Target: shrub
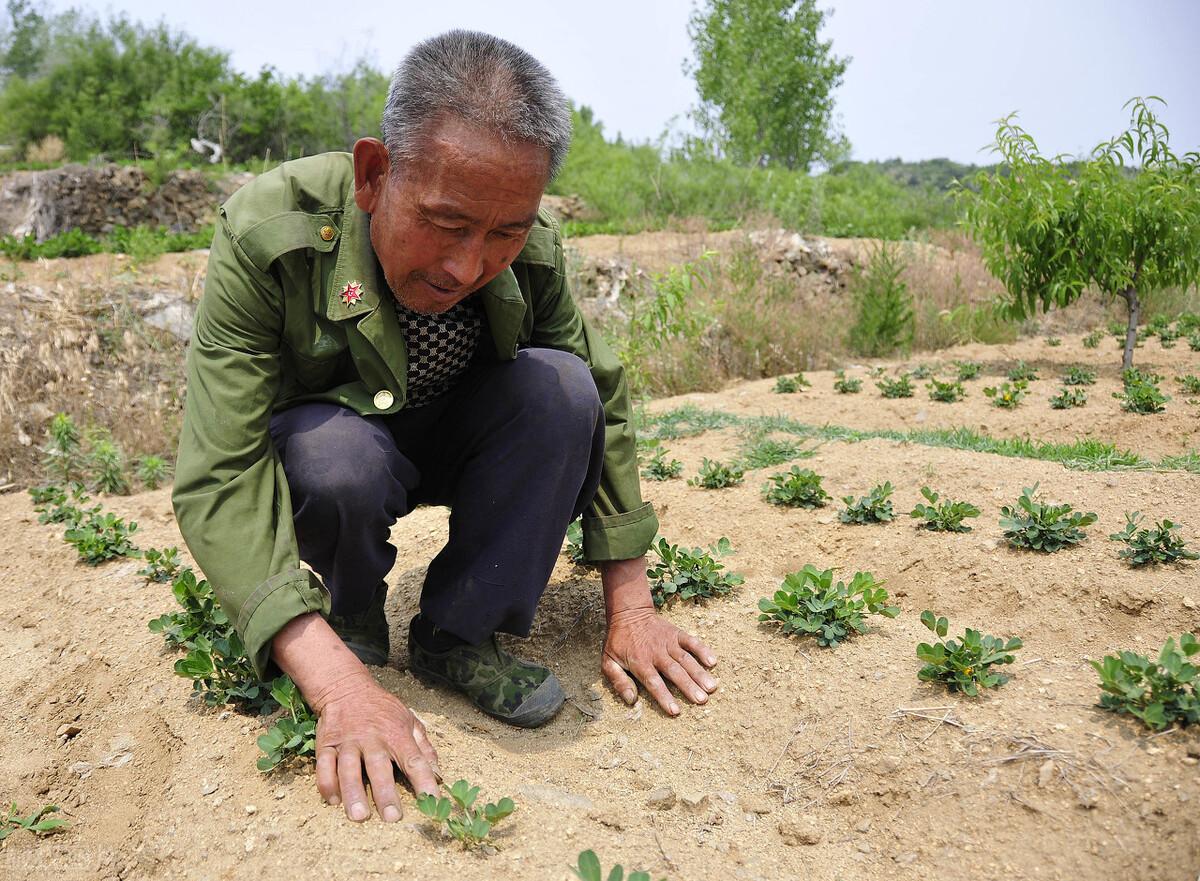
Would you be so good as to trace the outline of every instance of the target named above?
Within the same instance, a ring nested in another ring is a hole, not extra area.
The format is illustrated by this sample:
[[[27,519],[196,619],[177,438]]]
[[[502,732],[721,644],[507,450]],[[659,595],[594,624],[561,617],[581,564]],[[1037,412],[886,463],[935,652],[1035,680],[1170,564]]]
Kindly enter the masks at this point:
[[[858,354],[874,357],[887,355],[910,344],[914,329],[914,316],[911,296],[902,277],[907,266],[897,246],[887,242],[881,242],[872,248],[865,265],[855,272],[851,285],[855,311],[855,320],[849,332],[848,343],[850,349]]]
[[[696,601],[727,595],[733,588],[742,584],[744,580],[740,574],[724,571],[725,566],[716,559],[733,553],[729,539],[722,537],[706,551],[701,548],[684,548],[671,544],[663,537],[650,547],[659,559],[646,570],[653,600],[657,607],[663,607],[676,598]]]
[[[1088,399],[1086,391],[1081,388],[1071,388],[1063,387],[1057,395],[1053,396],[1049,399],[1049,403],[1052,409],[1067,409],[1085,406]]]
[[[464,778],[447,787],[443,783],[443,789],[449,794],[449,798],[423,793],[417,798],[417,807],[420,812],[440,825],[444,824],[451,835],[466,848],[480,845],[487,839],[495,825],[513,813],[515,806],[511,798],[505,797],[494,803],[489,803],[478,809],[474,807],[478,797],[479,787],[470,785]]]
[[[1082,528],[1096,522],[1096,513],[1075,512],[1071,504],[1047,505],[1033,499],[1039,484],[1024,489],[1016,508],[1005,506],[1001,509],[1000,525],[1009,544],[1018,548],[1025,548],[1045,552],[1055,552],[1067,546],[1080,543],[1086,538]]]
[[[930,399],[935,401],[951,403],[961,400],[965,395],[965,389],[960,381],[942,382],[932,378],[927,386]]]
[[[822,478],[811,469],[802,469],[793,465],[789,472],[772,475],[763,489],[765,499],[772,504],[793,507],[813,508],[822,507],[830,496],[824,490],[821,484]]]
[[[894,518],[893,506],[890,500],[893,490],[889,481],[873,488],[868,495],[855,500],[854,496],[843,497],[846,508],[838,514],[842,523],[864,524],[888,522]]]
[[[677,459],[666,460],[666,449],[659,449],[653,455],[641,473],[644,478],[657,481],[663,481],[679,477],[683,469],[683,463]]]
[[[709,489],[718,489],[740,484],[744,477],[744,471],[735,464],[728,465],[703,457],[700,470],[697,476],[688,480],[688,485],[697,486]]]
[[[967,628],[961,640],[939,641],[933,644],[919,643],[915,655],[926,664],[917,674],[921,681],[942,681],[951,691],[958,690],[969,696],[977,696],[980,688],[998,687],[1010,680],[1008,676],[990,671],[993,666],[1013,664],[1015,658],[1012,652],[1022,647],[1022,641],[1015,637],[1004,640]],[[932,611],[924,610],[920,617],[921,623],[941,639],[947,635],[949,623],[945,617],[937,617]]]
[[[1180,534],[1180,526],[1166,518],[1148,529],[1137,529],[1142,519],[1140,511],[1126,514],[1126,528],[1120,532],[1110,535],[1111,540],[1123,542],[1127,547],[1118,553],[1120,558],[1128,561],[1132,567],[1200,559],[1200,555],[1190,550]]]
[[[1061,380],[1064,385],[1070,386],[1087,385],[1093,385],[1096,381],[1096,373],[1081,366],[1071,366]]]
[[[984,394],[991,399],[994,406],[1005,409],[1015,409],[1025,396],[1028,382],[1021,380],[1012,383],[1005,382],[995,387],[984,387]]]
[[[803,449],[795,441],[778,439],[767,437],[761,437],[748,443],[740,453],[739,466],[745,469],[755,469],[775,466],[799,458],[809,458],[815,453]]]
[[[1200,722],[1200,696],[1196,689],[1197,666],[1191,660],[1200,650],[1200,644],[1192,633],[1184,633],[1179,637],[1178,646],[1173,638],[1169,638],[1161,649],[1157,661],[1136,653],[1125,651],[1090,662],[1099,675],[1102,692],[1099,707],[1113,712],[1131,714],[1153,730],[1162,730],[1175,725],[1183,726]]]
[[[908,376],[902,375],[892,379],[881,377],[876,384],[884,398],[907,398],[912,397],[914,392],[912,383]]]
[[[973,528],[964,524],[964,519],[978,517],[980,513],[979,509],[968,502],[939,501],[941,495],[924,485],[920,491],[929,504],[918,503],[909,516],[915,518],[921,518],[924,522],[918,524],[918,528],[923,528],[933,531],[970,532]]]
[[[887,605],[888,595],[870,572],[856,572],[848,585],[842,581],[833,582],[833,569],[821,571],[809,563],[801,571],[789,574],[771,599],[763,598],[759,601],[759,621],[777,623],[784,634],[810,635],[815,637],[819,646],[834,647],[854,633],[867,632],[866,616],[874,613],[894,619],[900,611],[898,607]]]
[[[851,394],[860,392],[862,385],[862,380],[858,378],[846,378],[844,370],[837,370],[835,374],[834,388],[837,393],[842,394]]]

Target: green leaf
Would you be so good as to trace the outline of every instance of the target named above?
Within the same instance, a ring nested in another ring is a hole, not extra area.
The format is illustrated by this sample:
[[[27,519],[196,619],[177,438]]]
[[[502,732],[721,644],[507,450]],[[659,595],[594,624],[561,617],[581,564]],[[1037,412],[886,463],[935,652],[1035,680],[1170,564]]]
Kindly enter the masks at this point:
[[[600,861],[595,852],[589,849],[579,853],[577,865],[571,869],[582,881],[602,881]]]

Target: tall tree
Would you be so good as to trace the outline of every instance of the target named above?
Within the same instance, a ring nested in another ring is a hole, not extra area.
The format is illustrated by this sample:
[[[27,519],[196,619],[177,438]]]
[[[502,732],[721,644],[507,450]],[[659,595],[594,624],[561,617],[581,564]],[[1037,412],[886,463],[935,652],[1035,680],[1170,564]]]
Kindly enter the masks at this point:
[[[1149,292],[1200,284],[1200,152],[1177,155],[1169,147],[1169,131],[1156,115],[1150,102],[1164,103],[1158,98],[1134,99],[1128,130],[1097,146],[1087,160],[1068,164],[1063,156],[1043,157],[1033,137],[1015,124],[1013,114],[1000,121],[994,147],[1004,164],[996,173],[980,172],[974,180],[975,191],[962,189],[967,226],[980,245],[988,270],[1004,284],[1008,294],[1007,313],[1015,319],[1069,305],[1091,287],[1110,298],[1121,297],[1129,310],[1122,366],[1131,367],[1142,301]]]
[[[818,34],[826,15],[812,0],[705,0],[693,12],[688,25],[696,59],[684,68],[694,74],[701,101],[696,118],[725,154],[742,164],[777,165],[807,171],[814,162],[842,159],[849,149],[845,139],[832,133],[833,90],[841,83],[849,58],[832,55],[832,41],[821,41]]]
[[[4,77],[13,76],[24,79],[30,77],[38,70],[46,50],[47,26],[45,16],[28,0],[8,0],[6,8],[10,24],[0,36],[0,82]]]

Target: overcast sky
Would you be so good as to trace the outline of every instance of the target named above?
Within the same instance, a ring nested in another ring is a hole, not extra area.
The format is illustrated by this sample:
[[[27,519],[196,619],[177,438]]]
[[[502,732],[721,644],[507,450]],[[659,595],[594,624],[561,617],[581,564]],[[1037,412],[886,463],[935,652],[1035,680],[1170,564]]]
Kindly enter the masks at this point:
[[[1200,148],[1200,0],[827,0],[819,5],[833,11],[824,32],[837,54],[852,57],[837,98],[837,115],[858,159],[947,157],[964,162],[991,161],[981,149],[993,139],[995,119],[1013,110],[1047,153],[1082,153],[1123,128],[1129,116],[1121,107],[1132,96],[1158,94],[1169,103],[1163,116],[1178,152]],[[392,0],[203,0],[193,3],[166,3],[161,0],[116,0],[112,4],[76,3],[99,13],[118,10],[147,22],[161,20],[229,53],[235,66],[249,74],[268,64],[288,74],[314,74],[347,67],[361,56],[388,71],[415,41],[456,26],[490,31],[522,45],[547,64],[576,103],[591,105],[609,133],[640,140],[657,138],[669,124],[683,125],[697,95],[682,66],[691,53],[686,29],[692,0],[607,0],[603,3]],[[54,9],[73,4],[55,0]]]

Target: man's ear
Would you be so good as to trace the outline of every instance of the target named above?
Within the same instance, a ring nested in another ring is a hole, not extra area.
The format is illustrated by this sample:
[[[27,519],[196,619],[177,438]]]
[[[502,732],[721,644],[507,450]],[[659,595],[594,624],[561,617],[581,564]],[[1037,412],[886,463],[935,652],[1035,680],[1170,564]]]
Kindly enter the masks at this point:
[[[354,144],[353,151],[355,182],[355,201],[359,208],[369,214],[374,213],[389,178],[390,164],[388,152],[384,144],[378,138],[361,138]]]

